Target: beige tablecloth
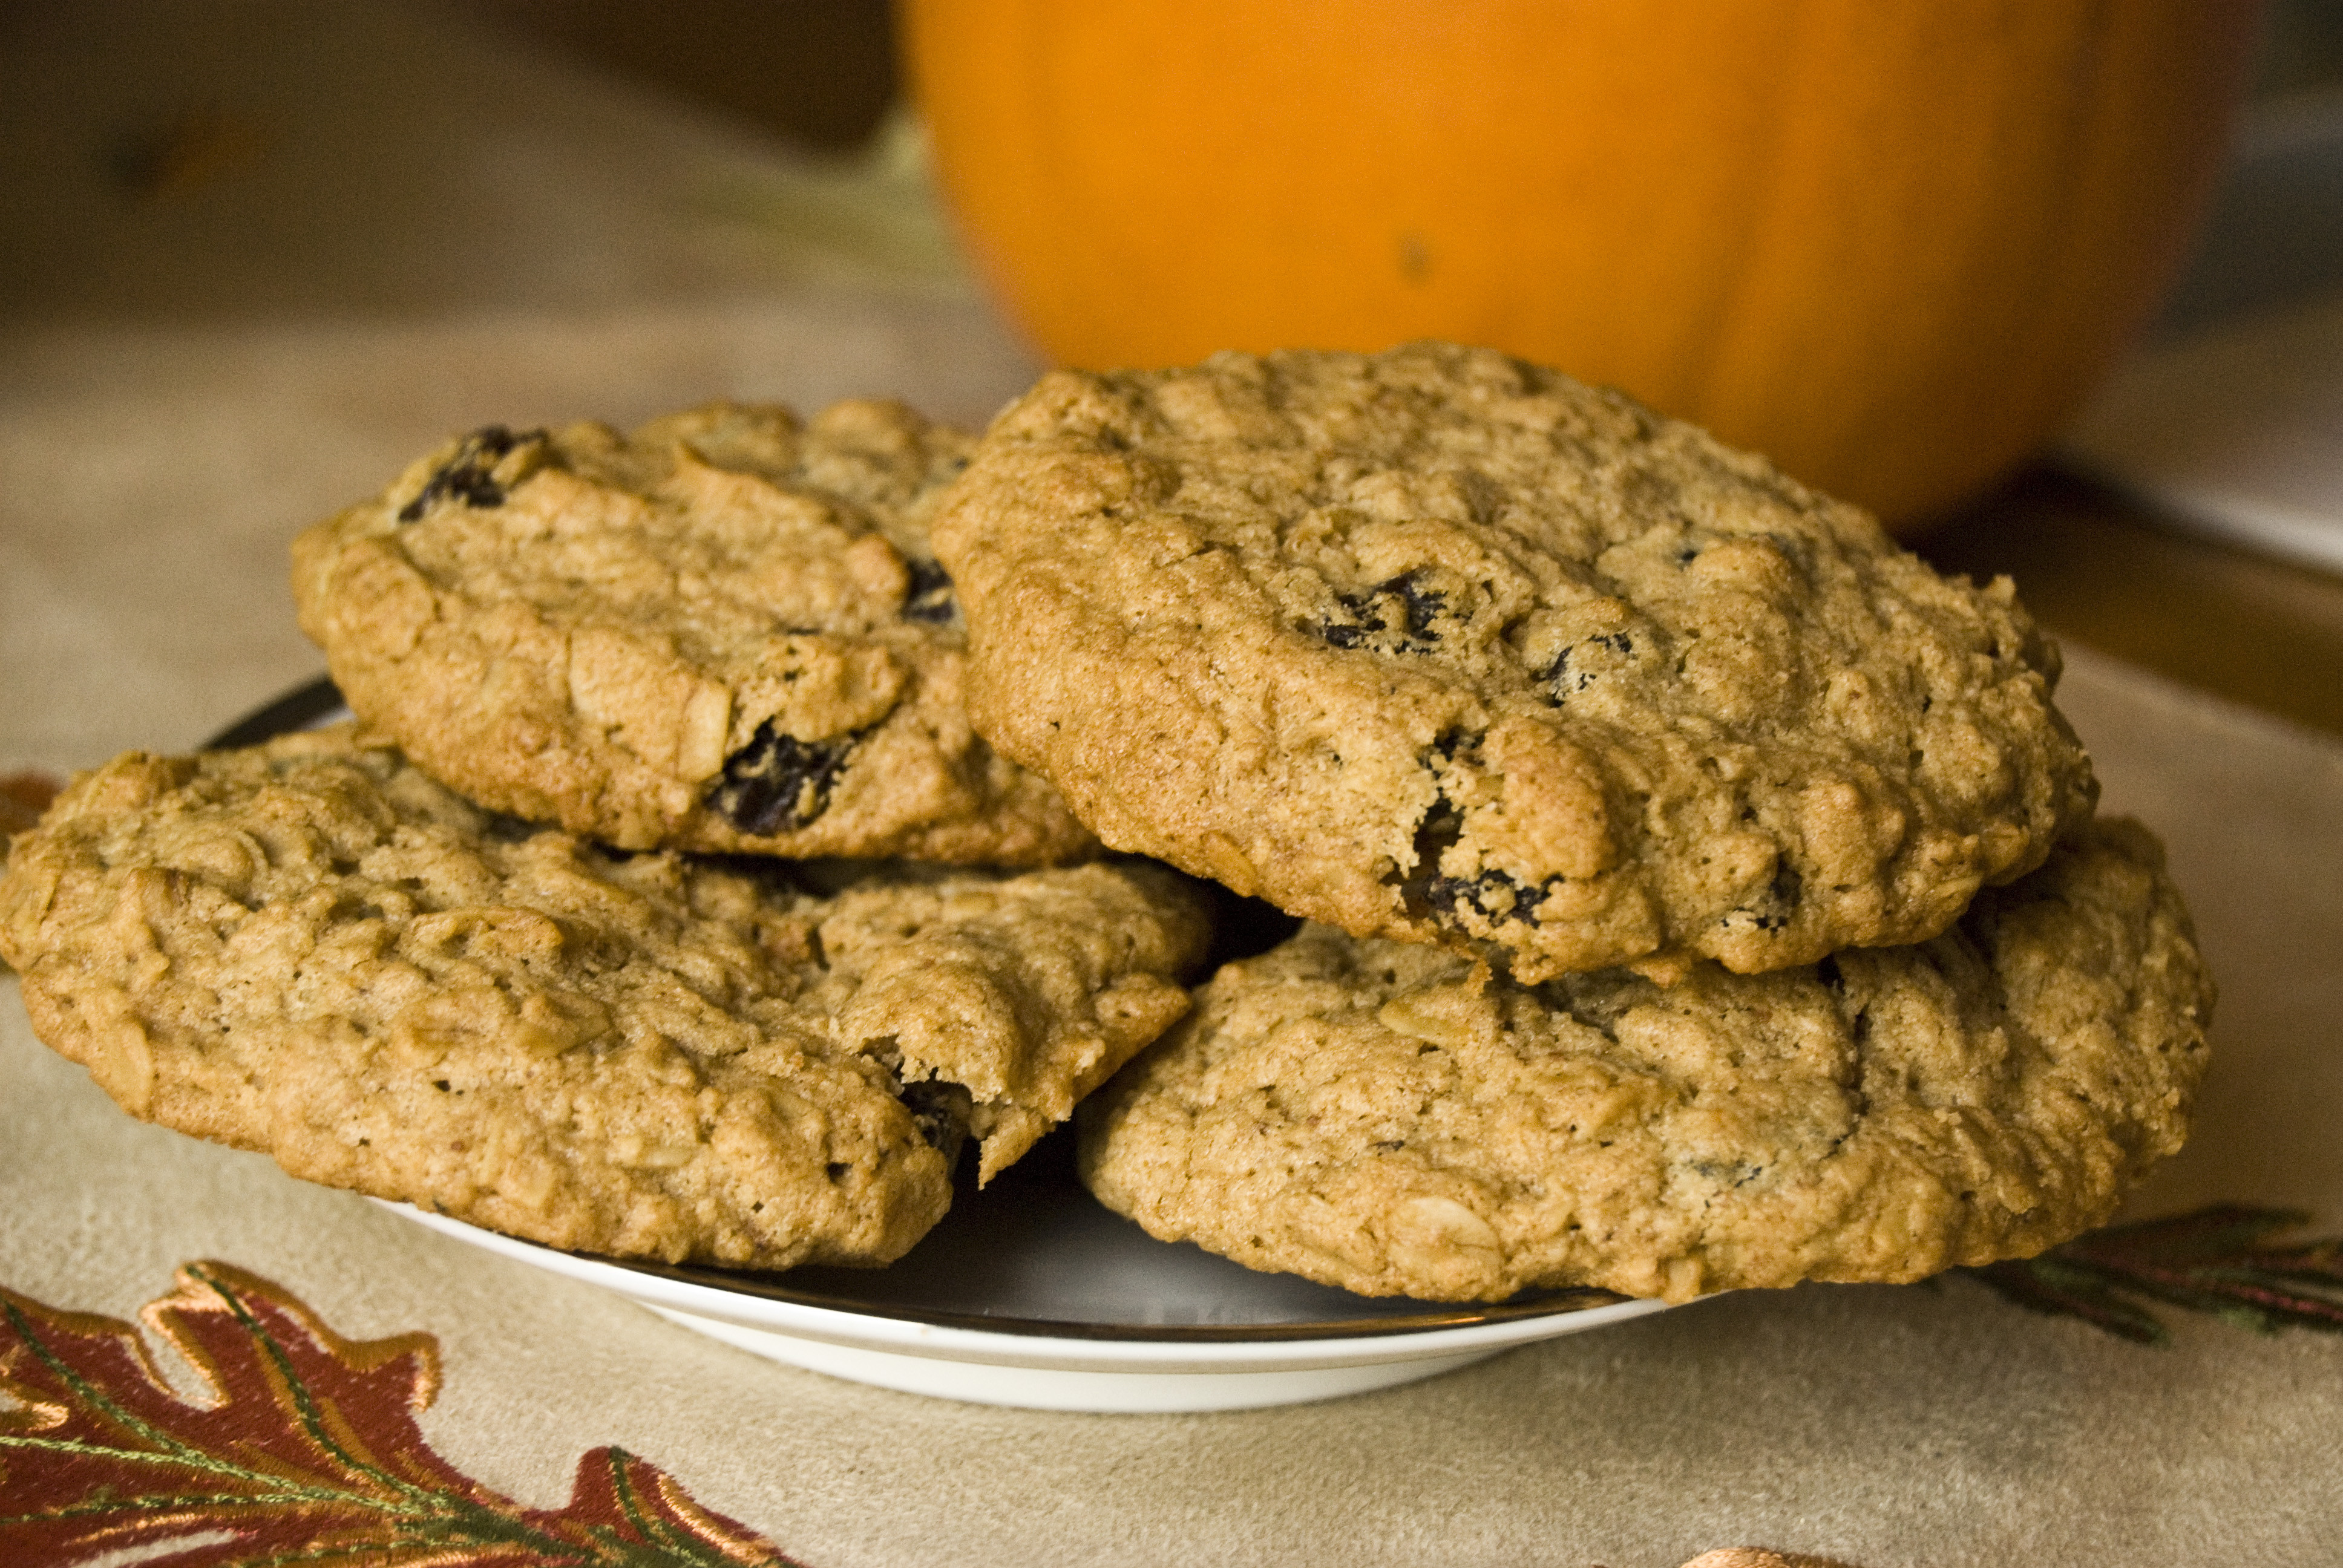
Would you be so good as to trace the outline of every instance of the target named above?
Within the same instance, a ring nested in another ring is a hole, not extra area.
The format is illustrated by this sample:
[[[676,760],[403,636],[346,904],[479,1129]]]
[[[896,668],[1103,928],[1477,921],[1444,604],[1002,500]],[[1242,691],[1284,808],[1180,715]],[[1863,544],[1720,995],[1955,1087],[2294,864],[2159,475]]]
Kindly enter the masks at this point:
[[[135,1123],[30,1036],[12,981],[0,981],[0,1283],[58,1308],[126,1315],[165,1291],[180,1262],[217,1257],[278,1281],[351,1337],[428,1331],[445,1349],[445,1387],[422,1425],[450,1463],[533,1504],[558,1503],[583,1449],[615,1442],[663,1466],[694,1493],[812,1564],[1342,1563],[1674,1565],[1710,1547],[1751,1543],[1861,1565],[2331,1561],[2343,1475],[2343,1340],[2298,1332],[2266,1338],[2182,1313],[2161,1351],[2016,1310],[1973,1282],[1739,1294],[1530,1349],[1413,1387],[1312,1406],[1204,1416],[1066,1416],[949,1403],[828,1380],[728,1349],[618,1301],[441,1239],[349,1195],[302,1185],[267,1162]],[[299,526],[380,484],[444,433],[488,419],[631,418],[706,396],[910,395],[935,413],[978,420],[1031,368],[973,298],[948,289],[867,289],[796,276],[758,287],[458,300],[459,307],[347,316],[251,308],[206,325],[154,326],[120,312],[16,321],[0,348],[0,767],[78,768],[126,748],[183,749],[322,667],[293,627],[284,547]],[[2064,704],[2097,756],[2110,809],[2137,812],[2167,836],[2223,990],[2197,1137],[2140,1198],[2142,1212],[2227,1199],[2298,1204],[2343,1226],[2343,749],[2076,650]]]

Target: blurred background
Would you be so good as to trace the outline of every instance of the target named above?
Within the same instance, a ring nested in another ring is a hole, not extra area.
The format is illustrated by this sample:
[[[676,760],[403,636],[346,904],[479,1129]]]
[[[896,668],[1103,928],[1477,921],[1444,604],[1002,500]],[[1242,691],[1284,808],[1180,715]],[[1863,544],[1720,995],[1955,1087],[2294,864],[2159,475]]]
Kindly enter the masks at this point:
[[[0,19],[0,614],[18,626],[11,680],[125,703],[125,745],[174,709],[175,630],[157,625],[137,648],[82,608],[91,569],[204,611],[238,577],[277,577],[292,530],[379,484],[447,430],[493,420],[635,419],[709,397],[906,396],[937,416],[979,423],[1042,363],[994,271],[980,276],[935,189],[933,150],[907,93],[896,20],[880,0],[226,0],[206,5],[109,0],[49,6],[6,0]],[[1899,521],[1916,547],[1949,570],[2014,573],[2027,603],[2058,634],[2302,722],[2343,733],[2343,0],[2277,0],[2262,16],[2207,220],[2149,327],[2055,442],[1982,492]],[[314,665],[286,612],[206,652],[244,665],[255,702]],[[0,759],[45,756],[34,709],[0,691]]]

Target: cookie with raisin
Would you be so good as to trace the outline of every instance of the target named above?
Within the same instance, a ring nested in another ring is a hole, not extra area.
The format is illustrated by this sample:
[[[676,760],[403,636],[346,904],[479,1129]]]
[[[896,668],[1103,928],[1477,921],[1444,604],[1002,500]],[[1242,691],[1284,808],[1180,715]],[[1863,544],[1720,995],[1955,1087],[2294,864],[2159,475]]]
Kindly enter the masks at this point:
[[[851,401],[802,421],[783,407],[711,405],[652,421],[624,436],[595,423],[552,430],[479,429],[417,462],[380,497],[307,530],[294,544],[293,588],[301,620],[356,714],[438,778],[488,807],[629,848],[920,859],[960,863],[1039,865],[1084,859],[1098,847],[1051,786],[1000,756],[970,730],[961,700],[965,633],[950,583],[928,548],[926,524],[938,496],[964,464],[971,438],[890,402]]]
[[[1897,1282],[2040,1251],[2104,1221],[2148,1167],[2180,1146],[2203,1070],[2213,989],[2157,843],[2135,823],[2087,827],[2026,878],[1981,893],[1954,928],[1921,945],[1847,951],[1813,965],[1741,976],[1704,960],[1672,988],[1617,969],[1523,985],[1494,978],[1487,965],[1430,945],[1357,939],[1319,924],[1263,956],[1227,965],[1201,992],[1198,1009],[1082,1108],[1081,1168],[1094,1193],[1157,1236],[1364,1293],[1499,1301],[1528,1287],[1587,1286],[1676,1301],[1715,1291],[1820,1280]]]
[[[936,518],[933,537],[970,623],[970,705],[980,733],[1060,787],[1099,836],[1358,935],[1442,943],[1486,957],[1523,980],[1631,962],[1664,974],[1703,957],[1747,973],[1813,962],[1842,947],[1918,942],[1945,929],[1978,889],[2023,876],[2095,803],[2089,760],[2050,699],[2059,660],[2004,581],[1946,578],[1892,542],[1874,518],[1626,398],[1490,351],[1422,343],[1379,354],[1222,355],[1188,369],[1049,376],[998,417]]]
[[[1190,1004],[1183,974],[1204,952],[1207,920],[1193,885],[1158,866],[1106,863],[1014,872],[895,863],[834,867],[818,888],[790,862],[614,851],[565,831],[491,815],[345,727],[187,759],[128,754],[75,781],[14,849],[0,884],[0,956],[17,968],[35,1030],[136,1116],[216,1141],[266,1152],[295,1176],[395,1200],[563,1249],[765,1270],[809,1262],[878,1264],[902,1254],[945,1212],[960,1143],[973,1140],[980,1181],[1006,1166]]]

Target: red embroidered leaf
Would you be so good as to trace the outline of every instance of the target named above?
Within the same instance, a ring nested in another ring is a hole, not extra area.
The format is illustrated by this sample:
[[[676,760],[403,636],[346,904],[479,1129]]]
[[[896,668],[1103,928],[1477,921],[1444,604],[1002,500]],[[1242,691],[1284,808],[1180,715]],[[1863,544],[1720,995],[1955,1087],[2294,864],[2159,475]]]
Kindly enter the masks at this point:
[[[2310,1216],[2300,1211],[2217,1204],[2180,1216],[2106,1228],[2087,1233],[2030,1260],[2009,1261],[1965,1271],[2019,1304],[2046,1313],[2077,1316],[2137,1342],[2166,1342],[2169,1333],[2157,1315],[2125,1296],[2136,1296],[2210,1314],[2255,1332],[2272,1332],[2288,1325],[2343,1332],[2343,1239],[2326,1239],[2288,1247],[2268,1247],[2268,1237],[2306,1225]]]
[[[262,1565],[357,1562],[387,1568],[718,1568],[789,1563],[768,1541],[699,1505],[657,1466],[609,1447],[582,1456],[569,1503],[559,1511],[528,1510],[453,1470],[426,1445],[413,1420],[437,1391],[437,1342],[421,1332],[361,1343],[343,1340],[279,1287],[228,1265],[207,1261],[181,1268],[175,1292],[145,1309],[146,1325],[184,1356],[207,1386],[207,1404],[185,1402],[160,1377],[136,1329],[113,1318],[59,1312],[0,1288],[0,1559],[60,1563],[131,1547],[182,1568],[258,1568]]]

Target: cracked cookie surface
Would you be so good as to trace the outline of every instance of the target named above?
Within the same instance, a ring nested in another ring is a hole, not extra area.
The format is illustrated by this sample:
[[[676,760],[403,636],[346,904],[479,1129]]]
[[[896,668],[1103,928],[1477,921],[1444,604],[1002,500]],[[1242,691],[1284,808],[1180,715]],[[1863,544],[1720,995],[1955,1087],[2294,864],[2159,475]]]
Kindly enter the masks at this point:
[[[1158,1236],[1365,1293],[1495,1301],[1531,1286],[1592,1286],[1679,1301],[1711,1291],[1821,1280],[1898,1282],[2043,1249],[2104,1221],[2149,1164],[2178,1149],[2205,1060],[2212,989],[2156,841],[2135,823],[2091,825],[2024,879],[1981,894],[1953,930],[1918,946],[1848,951],[1814,966],[1745,977],[1704,962],[1672,988],[1617,970],[1523,986],[1492,979],[1485,965],[1429,946],[1360,939],[1318,925],[1262,957],[1228,965],[1201,991],[1198,1010],[1082,1108],[1082,1175],[1101,1200]]]
[[[357,743],[347,727],[190,759],[131,753],[77,780],[15,849],[0,886],[0,952],[19,970],[35,1030],[136,1117],[270,1155],[293,1175],[393,1199],[565,1249],[773,1270],[803,1262],[880,1263],[901,1254],[946,1211],[960,1139],[979,1140],[980,1177],[1007,1165],[1190,1003],[1178,980],[1208,940],[1199,894],[1161,867],[1108,863],[1008,874],[913,865],[829,867],[830,886],[783,862],[625,853],[478,810],[385,748]]]
[[[998,747],[1052,779],[1109,845],[1156,856],[1355,935],[1442,942],[1491,957],[1523,980],[1636,961],[1661,974],[1704,956],[1746,973],[1811,962],[1845,946],[1910,943],[1943,930],[1978,888],[2023,875],[2097,798],[2087,759],[2049,699],[2058,662],[2004,581],[1947,580],[1888,539],[1875,520],[1632,400],[1489,352],[1423,343],[1381,354],[1223,355],[1185,370],[1050,376],[995,421],[933,528],[971,625],[970,709]]]
[[[961,701],[964,634],[950,582],[928,549],[926,522],[938,495],[963,466],[971,438],[889,402],[836,404],[804,423],[781,407],[711,405],[653,421],[625,436],[590,423],[550,432],[484,427],[417,463],[379,498],[307,530],[294,544],[293,586],[303,628],[321,648],[351,709],[436,776],[490,807],[623,846],[1032,866],[1085,858],[1098,847],[1051,787],[997,754],[970,730]]]

